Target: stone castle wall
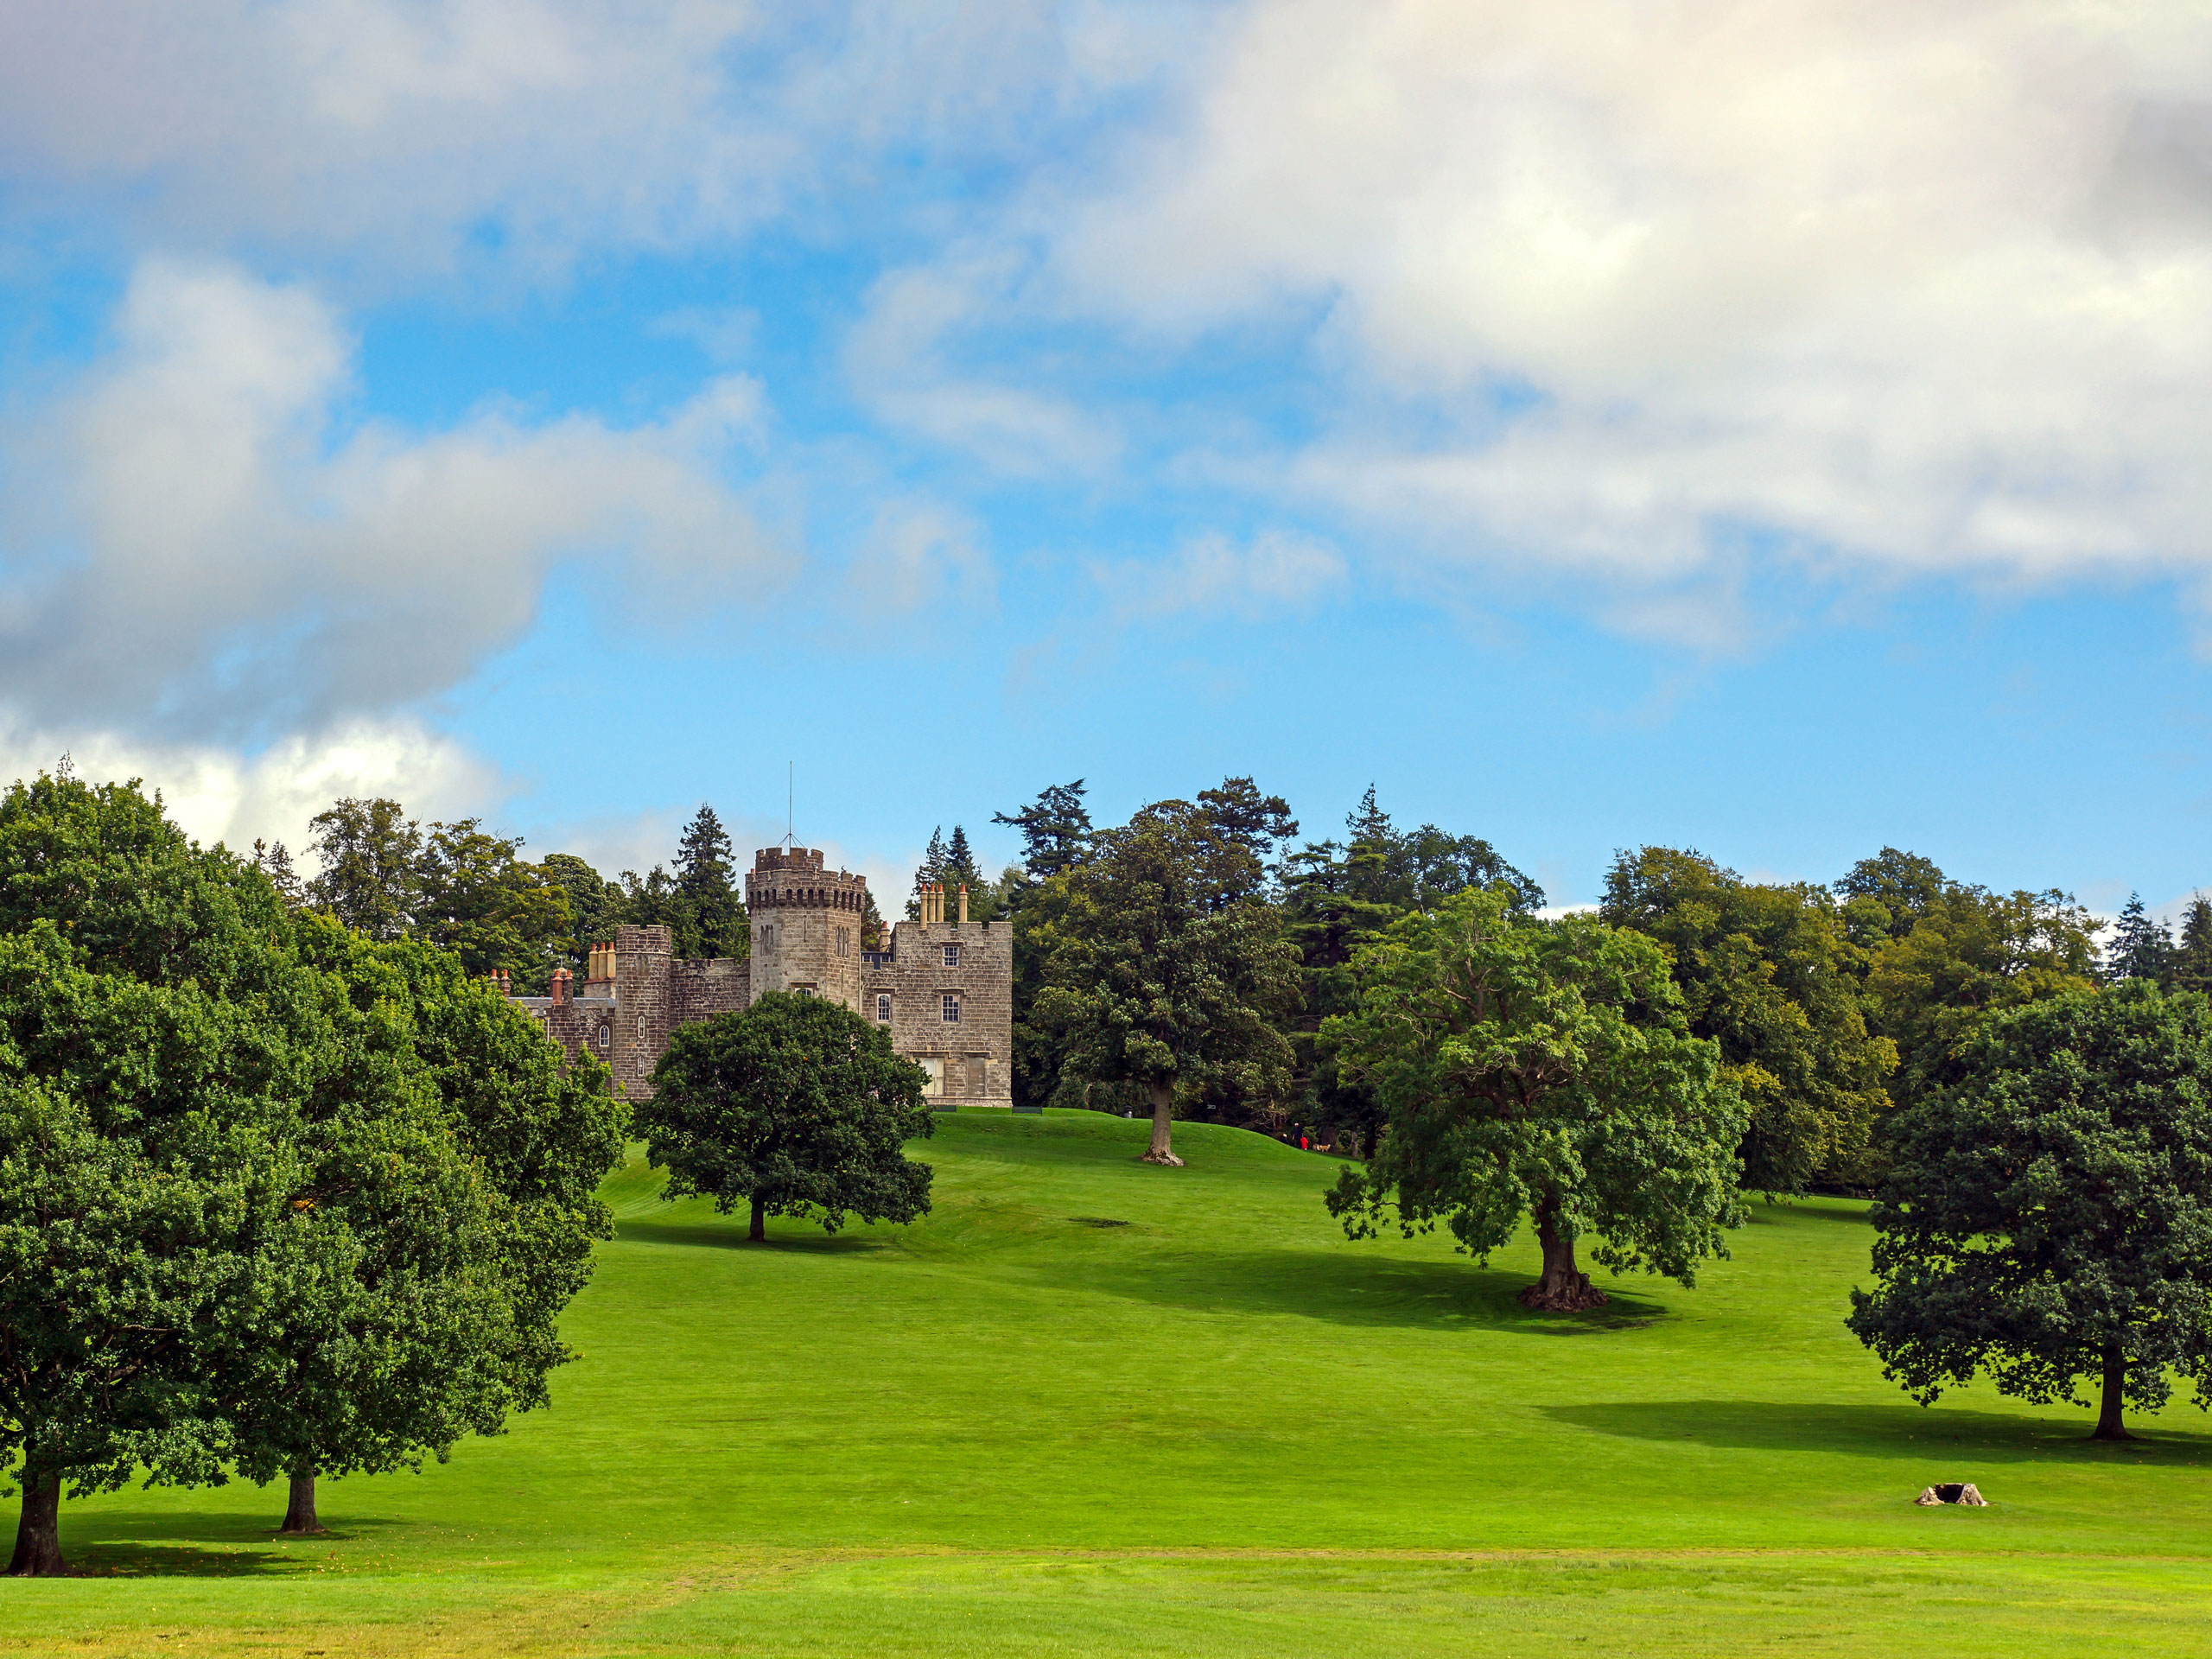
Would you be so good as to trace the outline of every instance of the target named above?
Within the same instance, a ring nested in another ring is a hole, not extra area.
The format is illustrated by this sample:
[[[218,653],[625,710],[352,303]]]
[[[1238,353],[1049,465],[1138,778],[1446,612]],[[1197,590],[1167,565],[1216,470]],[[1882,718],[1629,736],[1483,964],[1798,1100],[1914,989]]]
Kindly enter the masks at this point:
[[[759,851],[745,884],[753,955],[749,961],[674,959],[671,930],[664,926],[621,925],[613,944],[613,976],[585,981],[579,996],[557,983],[553,997],[515,999],[573,1058],[587,1048],[609,1065],[615,1089],[627,1100],[651,1098],[652,1073],[677,1026],[741,1009],[766,990],[799,990],[831,998],[891,1031],[894,1049],[931,1071],[930,1094],[946,1103],[1011,1104],[1012,930],[1007,924],[900,921],[893,930],[891,951],[863,953],[860,931],[868,898],[864,877],[825,868],[819,850],[770,849]],[[946,1018],[948,996],[957,1018]]]

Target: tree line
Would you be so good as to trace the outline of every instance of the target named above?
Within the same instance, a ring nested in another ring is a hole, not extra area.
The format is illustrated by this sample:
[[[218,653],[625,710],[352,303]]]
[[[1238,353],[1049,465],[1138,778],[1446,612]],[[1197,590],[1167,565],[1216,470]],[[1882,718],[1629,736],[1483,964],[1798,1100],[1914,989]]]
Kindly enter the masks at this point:
[[[735,850],[715,810],[703,803],[682,830],[673,857],[641,875],[629,869],[607,879],[582,857],[558,852],[535,861],[522,857],[523,837],[494,835],[477,818],[423,823],[394,799],[348,798],[315,816],[308,849],[317,863],[316,874],[302,879],[285,843],[255,842],[253,861],[291,906],[321,912],[373,940],[414,939],[453,952],[473,976],[503,971],[518,993],[543,995],[557,968],[581,976],[592,945],[610,941],[622,924],[668,925],[678,957],[744,958],[749,955],[749,931]]]

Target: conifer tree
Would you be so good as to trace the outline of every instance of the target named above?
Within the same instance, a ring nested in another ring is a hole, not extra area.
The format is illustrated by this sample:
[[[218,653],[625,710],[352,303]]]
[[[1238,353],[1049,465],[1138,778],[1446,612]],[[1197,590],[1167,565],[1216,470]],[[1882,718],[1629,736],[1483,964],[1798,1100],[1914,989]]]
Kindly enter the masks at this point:
[[[2132,893],[2120,914],[2107,957],[2107,978],[2114,982],[2139,978],[2163,983],[2171,971],[2175,946],[2166,925],[2148,915],[2139,893]]]
[[[1033,804],[1013,814],[994,813],[993,822],[1015,827],[1023,839],[1021,862],[1030,884],[1048,880],[1084,861],[1093,836],[1091,820],[1082,799],[1087,785],[1080,778],[1069,785],[1047,786]]]
[[[2171,957],[2171,982],[2177,988],[2212,992],[2212,902],[2201,896],[2193,899],[2185,910],[2180,936]]]
[[[681,836],[677,860],[676,889],[679,902],[678,956],[742,958],[749,954],[749,928],[738,887],[732,841],[712,807],[703,802]]]

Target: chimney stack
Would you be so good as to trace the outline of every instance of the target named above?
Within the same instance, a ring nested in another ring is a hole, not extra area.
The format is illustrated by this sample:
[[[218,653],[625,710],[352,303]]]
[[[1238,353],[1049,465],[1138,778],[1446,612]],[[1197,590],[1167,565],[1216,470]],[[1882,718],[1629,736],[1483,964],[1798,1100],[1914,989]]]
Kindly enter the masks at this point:
[[[569,1001],[570,971],[564,967],[554,970],[551,982],[551,1001],[556,1006],[563,1005]]]
[[[969,922],[969,897],[967,886],[963,883],[959,887],[958,898],[958,922],[964,925]]]

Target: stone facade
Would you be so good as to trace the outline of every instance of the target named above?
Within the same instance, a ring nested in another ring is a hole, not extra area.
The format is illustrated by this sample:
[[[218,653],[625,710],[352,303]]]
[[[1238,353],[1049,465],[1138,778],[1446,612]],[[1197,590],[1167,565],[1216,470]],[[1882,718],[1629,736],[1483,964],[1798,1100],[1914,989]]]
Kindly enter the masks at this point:
[[[587,1048],[609,1065],[617,1090],[632,1101],[651,1097],[651,1075],[676,1026],[747,1007],[762,991],[781,989],[831,997],[891,1031],[894,1049],[931,1072],[930,1095],[943,1104],[1011,1105],[1012,931],[1008,925],[944,919],[944,894],[925,893],[922,920],[895,924],[887,951],[863,951],[860,932],[868,891],[862,876],[825,869],[818,849],[760,849],[746,880],[753,955],[747,961],[675,959],[667,927],[623,925],[611,944],[594,947],[580,994],[563,969],[547,997],[515,999],[572,1058]]]

